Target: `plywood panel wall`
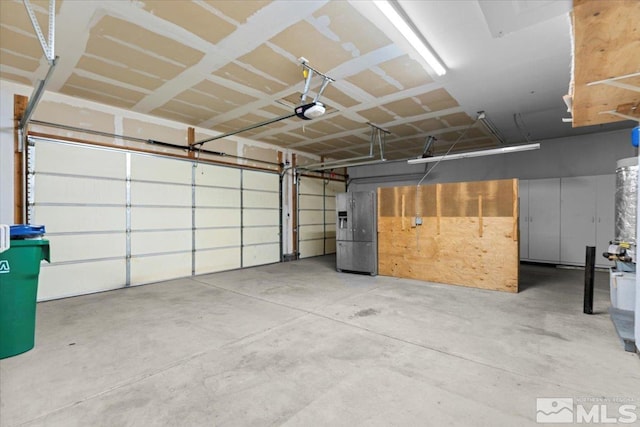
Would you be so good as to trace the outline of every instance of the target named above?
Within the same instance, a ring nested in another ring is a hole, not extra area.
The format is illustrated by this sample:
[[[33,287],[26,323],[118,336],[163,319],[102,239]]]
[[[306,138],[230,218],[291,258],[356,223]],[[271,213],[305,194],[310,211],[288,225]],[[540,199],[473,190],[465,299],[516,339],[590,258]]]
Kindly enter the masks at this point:
[[[518,292],[519,251],[518,234],[518,187],[516,179],[490,181],[382,188],[378,188],[378,234],[379,274],[435,282],[511,292]],[[422,220],[422,225],[416,225],[416,218]]]

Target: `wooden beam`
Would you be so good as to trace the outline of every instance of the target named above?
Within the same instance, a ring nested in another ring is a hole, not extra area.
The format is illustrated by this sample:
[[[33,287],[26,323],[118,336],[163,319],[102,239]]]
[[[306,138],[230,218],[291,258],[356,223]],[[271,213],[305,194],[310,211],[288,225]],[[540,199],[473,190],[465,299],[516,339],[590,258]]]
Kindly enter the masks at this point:
[[[625,118],[610,114],[602,114],[602,112],[614,110],[619,106],[630,104],[637,106],[640,102],[640,92],[609,85],[603,82],[593,85],[587,84],[640,72],[640,26],[640,1],[634,0],[606,1],[590,0],[574,0],[573,5],[574,61],[573,90],[573,126],[578,127],[620,121]],[[618,83],[637,85],[636,78],[631,77],[626,79],[617,79]]]
[[[23,164],[22,157],[27,154],[19,151],[20,143],[19,134],[18,130],[20,121],[25,113],[28,103],[28,97],[16,94],[14,94],[14,223],[21,224],[26,222],[26,218],[24,218],[24,205],[26,198],[24,192],[26,175],[23,169]],[[26,145],[23,150],[27,149]]]
[[[188,127],[187,132],[187,142],[189,147],[193,146],[196,141],[195,138],[195,128],[191,127]],[[189,150],[188,155],[189,158],[195,158],[195,151],[191,150]]]

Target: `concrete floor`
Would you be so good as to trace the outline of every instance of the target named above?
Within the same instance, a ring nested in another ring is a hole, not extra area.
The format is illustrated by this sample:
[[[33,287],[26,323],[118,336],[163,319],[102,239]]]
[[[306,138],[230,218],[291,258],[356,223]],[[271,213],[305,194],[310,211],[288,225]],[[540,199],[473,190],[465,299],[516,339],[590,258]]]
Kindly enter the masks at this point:
[[[526,265],[521,266],[521,294],[510,294],[385,277],[335,273],[333,256],[215,274],[39,304],[35,350],[0,362],[0,425],[60,426],[363,425],[454,425],[521,426],[535,424],[536,397],[625,397],[640,402],[640,358],[623,350],[608,316],[608,275],[597,272],[596,316],[582,315],[583,271]]]

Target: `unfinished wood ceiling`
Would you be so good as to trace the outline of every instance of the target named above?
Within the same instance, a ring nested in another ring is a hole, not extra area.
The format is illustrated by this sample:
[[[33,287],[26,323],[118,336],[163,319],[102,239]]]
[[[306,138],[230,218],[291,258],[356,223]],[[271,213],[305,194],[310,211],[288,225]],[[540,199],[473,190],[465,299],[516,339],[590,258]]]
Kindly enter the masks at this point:
[[[386,158],[393,159],[419,156],[428,135],[437,136],[436,152],[446,150],[473,121],[453,97],[426,70],[346,1],[176,1],[160,0],[92,2],[64,0],[57,2],[56,53],[60,59],[48,89],[77,97],[179,121],[183,123],[226,132],[290,113],[299,100],[303,84],[302,68],[297,58],[304,56],[312,66],[335,79],[320,99],[327,105],[327,114],[311,122],[292,118],[240,135],[253,139],[330,158],[348,158],[369,153],[370,121],[393,132],[387,137]],[[30,84],[42,77],[47,67],[22,1],[4,0],[0,2],[0,78]],[[495,145],[496,141],[481,128],[474,128],[459,145],[465,149]],[[32,1],[42,28],[47,29],[47,0]],[[311,89],[316,91],[320,84],[319,78]],[[206,146],[214,150],[216,141]]]

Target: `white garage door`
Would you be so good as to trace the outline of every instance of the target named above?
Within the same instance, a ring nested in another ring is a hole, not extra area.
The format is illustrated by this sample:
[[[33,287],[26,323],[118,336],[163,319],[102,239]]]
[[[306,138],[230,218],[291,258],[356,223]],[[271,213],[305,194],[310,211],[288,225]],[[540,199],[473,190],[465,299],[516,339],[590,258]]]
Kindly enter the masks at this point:
[[[38,300],[44,300],[89,293],[169,279],[276,262],[280,262],[280,186],[278,173],[255,171],[172,158],[37,138],[32,138],[29,157],[29,184],[28,217],[31,224],[45,224],[51,245],[51,264],[42,264]]]
[[[300,258],[304,258],[335,253],[335,193],[344,192],[345,182],[305,176],[301,176],[298,181],[298,249]]]

